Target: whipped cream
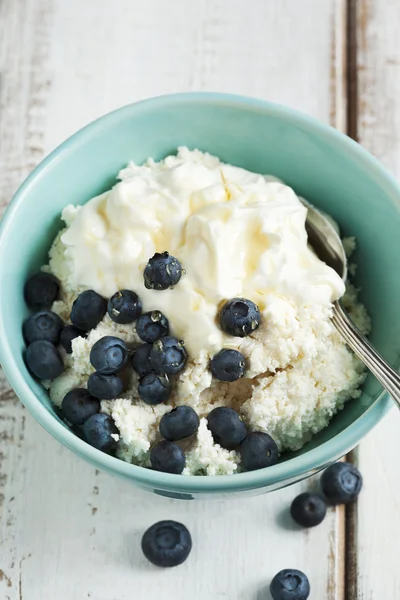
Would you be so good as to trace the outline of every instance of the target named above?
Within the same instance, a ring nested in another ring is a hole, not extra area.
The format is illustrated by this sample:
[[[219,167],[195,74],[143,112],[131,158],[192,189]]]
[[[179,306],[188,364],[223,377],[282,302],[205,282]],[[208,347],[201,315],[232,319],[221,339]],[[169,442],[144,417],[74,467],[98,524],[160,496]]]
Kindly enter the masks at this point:
[[[173,335],[184,340],[190,354],[197,357],[202,351],[210,355],[225,346],[238,347],[240,340],[226,335],[221,331],[216,317],[223,302],[233,297],[244,297],[256,302],[266,320],[278,301],[293,307],[306,307],[318,304],[327,305],[344,294],[345,288],[343,281],[332,269],[320,261],[308,246],[305,225],[307,210],[291,188],[276,180],[222,163],[217,158],[181,147],[176,155],[157,163],[150,159],[141,167],[131,163],[119,173],[119,182],[110,191],[92,199],[81,207],[66,206],[62,216],[67,225],[60,239],[63,250],[63,277],[67,292],[91,288],[107,298],[120,289],[131,289],[141,297],[144,311],[160,309],[169,320]],[[143,270],[154,253],[167,251],[180,261],[185,272],[175,289],[161,291],[147,290],[144,285]]]

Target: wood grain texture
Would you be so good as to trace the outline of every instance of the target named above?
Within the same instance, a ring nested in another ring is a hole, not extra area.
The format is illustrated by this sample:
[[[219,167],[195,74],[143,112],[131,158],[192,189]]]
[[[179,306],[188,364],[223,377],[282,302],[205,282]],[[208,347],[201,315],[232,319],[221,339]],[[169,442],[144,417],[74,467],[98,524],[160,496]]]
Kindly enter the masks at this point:
[[[0,58],[1,82],[0,143],[0,196],[2,207],[37,161],[79,127],[103,113],[128,102],[163,93],[200,89],[234,92],[267,98],[294,106],[343,129],[345,122],[345,0],[201,0],[197,2],[152,0],[3,0],[0,4]],[[95,471],[58,444],[34,422],[2,381],[1,388],[0,476],[1,524],[0,551],[0,598],[7,600],[82,600],[159,599],[161,588],[163,597],[242,600],[269,598],[266,589],[273,575],[283,567],[297,567],[309,573],[315,599],[343,600],[343,512],[331,509],[322,526],[308,533],[293,528],[286,510],[295,494],[314,484],[309,482],[268,495],[245,500],[186,503],[145,495],[125,483]],[[160,518],[177,518],[191,529],[195,543],[191,558],[178,569],[160,571],[150,567],[141,555],[139,540],[145,528]]]
[[[358,462],[365,481],[364,490],[359,499],[355,550],[357,557],[356,572],[349,600],[400,599],[400,575],[397,558],[400,536],[400,474],[398,458],[400,453],[400,413],[395,407],[390,414],[360,445],[358,453]],[[399,179],[400,175],[400,38],[398,34],[398,26],[400,22],[400,3],[396,0],[359,0],[357,26],[359,103],[358,108],[358,140],[391,170]]]

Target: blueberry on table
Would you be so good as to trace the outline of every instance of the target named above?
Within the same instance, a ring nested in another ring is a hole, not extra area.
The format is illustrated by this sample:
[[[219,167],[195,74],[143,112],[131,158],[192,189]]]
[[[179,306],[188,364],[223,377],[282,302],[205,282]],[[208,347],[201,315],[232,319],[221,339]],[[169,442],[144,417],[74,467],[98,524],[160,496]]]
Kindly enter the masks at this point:
[[[170,382],[167,376],[154,373],[150,373],[142,377],[138,386],[138,392],[141,399],[148,405],[155,405],[167,401],[170,395],[172,387]]]
[[[85,420],[83,427],[83,434],[85,441],[94,447],[106,453],[113,453],[117,446],[117,442],[113,436],[114,435],[119,435],[119,431],[114,422],[111,416],[104,413],[96,413]]]
[[[151,465],[154,470],[175,474],[181,474],[185,466],[186,462],[184,451],[182,450],[180,446],[172,442],[166,440],[162,440],[151,449],[150,458]]]
[[[75,388],[67,393],[62,402],[61,408],[63,416],[73,425],[81,425],[91,416],[99,412],[100,410],[100,402],[89,393],[87,389],[83,388]]]
[[[224,448],[232,450],[238,447],[246,437],[247,431],[246,427],[239,415],[234,409],[227,407],[219,407],[212,410],[207,417],[207,425],[212,434],[214,441]]]
[[[293,519],[300,526],[308,528],[319,525],[325,518],[327,509],[325,501],[319,494],[306,492],[297,496],[292,502],[290,511]]]
[[[64,367],[62,359],[56,347],[50,342],[46,340],[39,340],[31,343],[27,348],[25,358],[27,366],[33,375],[42,380],[49,380],[54,379],[60,375],[63,371]]]
[[[114,336],[105,336],[101,338],[92,346],[90,354],[90,361],[93,367],[100,373],[106,375],[110,375],[118,372],[125,366],[128,360],[129,352],[127,345],[122,339]]]
[[[169,336],[166,336],[154,342],[150,356],[152,366],[154,370],[160,373],[175,374],[182,370],[185,365],[187,358],[187,352],[183,342]]]
[[[70,317],[73,325],[77,328],[87,332],[95,328],[103,318],[106,312],[107,306],[106,300],[96,292],[92,290],[86,290],[77,297],[73,304]]]
[[[161,290],[165,290],[174,286],[178,283],[182,275],[182,266],[178,260],[167,252],[155,253],[153,257],[149,259],[144,271],[144,284],[147,289]]]
[[[169,520],[165,520],[154,524],[143,535],[141,544],[142,550],[146,558],[154,565],[160,567],[173,567],[182,564],[188,557],[192,548],[192,541],[190,533],[184,525],[178,522]]]
[[[310,590],[310,585],[307,576],[301,571],[294,569],[284,569],[275,575],[270,585],[270,590],[273,600],[306,600],[309,598]]]
[[[198,430],[199,424],[199,419],[198,415],[194,409],[188,406],[178,406],[169,412],[163,415],[160,421],[159,430],[163,438],[170,441],[177,441],[188,437],[194,434]]]
[[[250,471],[259,469],[271,466],[277,463],[279,453],[277,445],[271,436],[263,432],[250,432],[240,445],[241,465],[245,470]]]
[[[25,300],[29,307],[35,310],[47,309],[51,308],[53,302],[57,299],[60,287],[57,278],[52,274],[43,272],[39,272],[28,279],[24,287],[24,292]]]
[[[57,314],[51,311],[44,310],[33,314],[23,323],[23,334],[27,344],[40,340],[46,340],[56,345],[59,343],[61,331],[63,327],[63,322]]]
[[[117,292],[109,299],[107,309],[110,318],[115,322],[119,324],[126,324],[131,323],[139,317],[142,311],[142,304],[140,299],[136,293],[132,291],[123,289]]]
[[[167,319],[160,311],[155,310],[153,311],[147,312],[141,315],[137,321],[136,328],[137,335],[145,342],[151,344],[162,337],[168,335],[169,331],[169,323]]]
[[[260,311],[257,305],[250,300],[243,298],[235,298],[226,302],[222,308],[219,315],[221,329],[227,334],[238,337],[244,337],[249,335],[259,327],[261,322],[261,318]]]
[[[212,359],[210,363],[211,372],[215,378],[221,381],[230,382],[235,381],[244,376],[245,364],[245,358],[239,351],[231,349],[221,349]]]
[[[106,375],[96,372],[90,375],[88,380],[87,387],[90,394],[96,398],[103,400],[109,400],[117,398],[124,390],[124,384],[121,378],[114,374],[110,375]]]
[[[60,343],[68,354],[72,354],[72,341],[78,337],[86,337],[86,332],[78,329],[72,325],[66,325],[62,330],[60,334]]]
[[[356,500],[362,488],[362,477],[358,469],[350,463],[344,462],[339,462],[332,465],[325,470],[321,477],[321,485],[323,493],[332,504],[346,504]]]
[[[150,354],[152,349],[152,345],[144,343],[137,347],[134,351],[131,361],[132,368],[138,373],[141,377],[153,371],[154,370],[152,366],[150,358]]]

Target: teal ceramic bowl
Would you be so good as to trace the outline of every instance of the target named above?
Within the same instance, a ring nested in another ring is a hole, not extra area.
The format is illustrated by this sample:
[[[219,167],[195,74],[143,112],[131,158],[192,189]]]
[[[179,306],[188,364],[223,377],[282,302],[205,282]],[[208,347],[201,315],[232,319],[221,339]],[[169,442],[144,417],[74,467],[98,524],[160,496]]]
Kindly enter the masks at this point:
[[[23,360],[24,346],[20,327],[27,313],[23,298],[23,285],[28,276],[39,269],[60,226],[60,212],[67,203],[82,203],[113,186],[117,171],[132,159],[139,163],[150,156],[160,159],[176,150],[180,144],[215,154],[224,161],[258,172],[276,175],[337,220],[344,234],[353,235],[357,238],[358,285],[362,287],[362,298],[373,319],[372,342],[393,365],[398,366],[400,350],[400,325],[398,301],[400,297],[400,188],[379,162],[353,141],[335,130],[291,109],[254,99],[220,94],[192,93],[160,97],[124,107],[93,122],[62,144],[35,169],[15,195],[2,222],[0,244],[0,358],[5,372],[16,393],[37,421],[63,444],[97,468],[122,477],[148,490],[174,497],[189,498],[269,491],[305,478],[343,455],[357,444],[385,414],[391,401],[372,377],[368,379],[360,399],[348,403],[327,428],[296,454],[284,456],[278,465],[262,470],[230,476],[206,477],[188,477],[160,473],[131,465],[99,452],[74,436],[56,415],[46,392],[29,374]]]

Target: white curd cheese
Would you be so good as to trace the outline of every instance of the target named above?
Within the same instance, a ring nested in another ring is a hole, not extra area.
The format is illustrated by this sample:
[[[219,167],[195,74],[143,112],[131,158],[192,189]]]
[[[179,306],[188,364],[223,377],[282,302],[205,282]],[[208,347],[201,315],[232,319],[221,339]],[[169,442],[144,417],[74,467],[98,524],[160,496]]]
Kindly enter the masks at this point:
[[[191,405],[201,418],[198,434],[183,443],[187,454],[184,474],[232,474],[240,469],[239,453],[226,450],[214,443],[206,421],[207,414],[216,406],[230,406],[239,411],[250,430],[266,431],[275,439],[281,451],[298,449],[325,426],[346,400],[357,397],[365,375],[363,366],[347,348],[331,323],[332,301],[345,294],[344,284],[338,275],[315,256],[308,246],[305,228],[306,210],[292,189],[277,180],[228,165],[205,153],[180,148],[177,154],[157,163],[150,159],[141,167],[131,163],[119,173],[120,182],[110,191],[89,201],[82,207],[67,206],[62,215],[66,227],[57,237],[50,252],[49,270],[59,278],[62,286],[62,297],[52,307],[67,321],[73,300],[83,289],[93,289],[107,298],[120,289],[131,289],[141,297],[144,311],[161,310],[169,320],[172,334],[185,341],[189,356],[185,369],[173,378],[173,391],[167,405],[148,406],[140,400],[137,392],[138,378],[134,372],[128,373],[127,390],[116,400],[102,402],[102,410],[112,416],[119,430],[117,456],[129,462],[149,467],[149,449],[159,438],[158,427],[162,415],[176,405]],[[78,337],[72,342],[73,354],[66,357],[66,371],[48,386],[53,401],[58,407],[69,388],[86,386],[87,378],[93,371],[89,358],[91,346],[106,334],[123,338],[130,346],[140,342],[133,324],[119,326],[107,316],[86,338]],[[222,303],[233,297],[246,297],[260,306],[262,325],[247,338],[226,336],[220,329],[217,316]],[[185,272],[174,289],[159,291],[145,289],[143,270],[154,253],[168,251],[181,262]],[[209,368],[210,357],[224,347],[236,348],[245,355],[246,363],[245,377],[233,383],[222,383],[212,378]],[[368,332],[370,324],[364,307],[357,303],[357,291],[349,284],[344,301],[362,331]],[[355,246],[352,238],[347,244],[350,251]]]
[[[213,353],[232,341],[218,327],[216,316],[221,302],[234,297],[245,297],[256,303],[265,314],[286,309],[285,303],[303,306],[314,304],[326,304],[343,295],[344,285],[340,277],[316,257],[307,245],[305,222],[307,211],[291,188],[277,181],[215,161],[208,164],[201,160],[204,155],[181,149],[177,156],[172,156],[159,163],[149,161],[143,166],[130,165],[119,174],[121,180],[108,192],[92,199],[79,209],[68,207],[63,211],[63,218],[70,226],[61,234],[57,250],[62,246],[61,259],[56,251],[50,267],[63,282],[67,291],[91,289],[108,298],[120,289],[132,289],[139,295],[146,310],[161,310],[170,320],[174,335],[184,340],[189,352],[195,356],[203,350]],[[185,273],[176,288],[156,293],[144,287],[143,270],[154,253],[167,251],[181,261]]]

